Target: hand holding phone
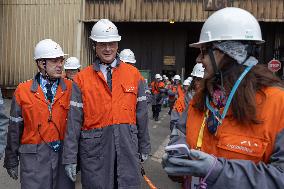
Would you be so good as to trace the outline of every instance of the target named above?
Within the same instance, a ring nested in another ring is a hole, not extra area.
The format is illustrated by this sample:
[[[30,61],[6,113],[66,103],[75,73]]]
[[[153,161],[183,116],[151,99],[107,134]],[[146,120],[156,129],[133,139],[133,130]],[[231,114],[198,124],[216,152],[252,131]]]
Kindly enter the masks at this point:
[[[187,145],[185,144],[173,144],[175,145],[170,145],[165,147],[165,151],[170,155],[168,156],[172,157],[187,159],[191,159],[190,155],[190,151]]]

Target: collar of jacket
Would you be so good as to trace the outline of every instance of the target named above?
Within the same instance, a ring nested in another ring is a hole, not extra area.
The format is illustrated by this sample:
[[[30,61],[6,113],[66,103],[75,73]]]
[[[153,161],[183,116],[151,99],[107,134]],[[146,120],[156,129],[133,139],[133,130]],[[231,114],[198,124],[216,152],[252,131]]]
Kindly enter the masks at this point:
[[[98,58],[96,58],[93,64],[93,69],[98,72],[100,71],[100,65],[99,67],[100,61]],[[117,62],[116,67],[118,67],[121,63],[120,59],[118,58],[120,57],[116,57]]]
[[[35,93],[37,90],[39,84],[38,81],[40,74],[39,72],[38,72],[33,80],[33,83],[31,87],[31,91]],[[63,92],[64,91],[67,89],[66,85],[63,80],[65,79],[61,78],[60,77],[59,84],[61,87]]]

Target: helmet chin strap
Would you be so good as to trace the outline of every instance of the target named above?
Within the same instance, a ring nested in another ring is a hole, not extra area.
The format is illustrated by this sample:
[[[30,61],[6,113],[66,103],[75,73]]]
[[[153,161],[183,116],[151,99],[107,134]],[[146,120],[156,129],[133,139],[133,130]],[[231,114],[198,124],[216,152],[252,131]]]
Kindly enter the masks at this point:
[[[217,65],[215,59],[212,48],[209,48],[208,50],[208,54],[210,58],[211,63],[214,70],[214,72],[215,82],[220,83],[220,84],[223,89],[223,75],[221,71],[219,70]]]
[[[48,74],[46,70],[47,70],[46,65],[46,60],[43,60],[44,72],[42,75],[44,79],[48,80],[50,83],[54,83],[57,79],[56,78],[54,79],[51,78]]]

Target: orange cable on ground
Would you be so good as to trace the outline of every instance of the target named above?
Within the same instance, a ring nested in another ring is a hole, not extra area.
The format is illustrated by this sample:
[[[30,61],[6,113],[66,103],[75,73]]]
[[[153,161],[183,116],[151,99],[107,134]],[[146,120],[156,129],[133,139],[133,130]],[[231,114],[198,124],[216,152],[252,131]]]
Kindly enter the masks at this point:
[[[157,189],[156,185],[155,187],[154,185],[148,177],[146,176],[145,171],[141,163],[141,173],[144,179],[150,188],[151,189]]]

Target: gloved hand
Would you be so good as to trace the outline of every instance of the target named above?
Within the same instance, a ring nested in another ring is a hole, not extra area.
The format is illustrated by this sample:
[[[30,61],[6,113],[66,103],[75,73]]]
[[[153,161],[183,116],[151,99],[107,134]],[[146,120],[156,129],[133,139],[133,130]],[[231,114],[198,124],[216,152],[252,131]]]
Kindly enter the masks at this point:
[[[76,181],[76,170],[77,164],[69,164],[65,165],[65,170],[68,177],[74,182]]]
[[[18,166],[11,168],[7,168],[7,172],[11,178],[13,178],[15,180],[19,179],[18,178]]]
[[[142,163],[145,162],[148,158],[148,154],[143,154],[142,152],[140,159],[141,157],[141,161]]]
[[[166,167],[172,167],[172,165],[168,162],[168,158],[169,158],[167,153],[163,155],[162,160],[162,166],[165,170]],[[184,178],[183,174],[182,176],[173,176],[168,174],[168,177],[174,182],[183,183],[184,179]]]
[[[197,150],[191,149],[189,154],[192,159],[191,160],[187,159],[178,158],[170,157],[166,154],[163,158],[163,162],[164,169],[167,173],[169,175],[179,176],[183,175],[187,175],[201,177],[207,176],[206,175],[214,163],[215,159],[216,158],[204,152]]]

